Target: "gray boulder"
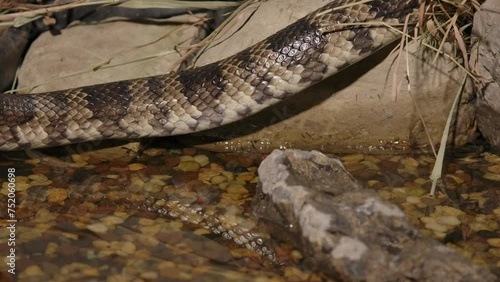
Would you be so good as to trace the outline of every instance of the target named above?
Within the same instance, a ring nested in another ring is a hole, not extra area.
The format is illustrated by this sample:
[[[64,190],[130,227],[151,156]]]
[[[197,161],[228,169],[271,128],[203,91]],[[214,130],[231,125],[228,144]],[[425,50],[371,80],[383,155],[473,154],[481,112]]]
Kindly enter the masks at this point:
[[[475,265],[455,251],[433,240],[421,237],[416,229],[407,220],[403,212],[396,206],[380,198],[376,192],[361,187],[344,168],[341,162],[316,151],[309,152],[297,150],[274,150],[262,163],[259,168],[260,184],[253,204],[256,216],[267,225],[271,234],[280,239],[289,241],[302,251],[312,269],[325,272],[343,281],[496,281],[496,277],[487,270]]]

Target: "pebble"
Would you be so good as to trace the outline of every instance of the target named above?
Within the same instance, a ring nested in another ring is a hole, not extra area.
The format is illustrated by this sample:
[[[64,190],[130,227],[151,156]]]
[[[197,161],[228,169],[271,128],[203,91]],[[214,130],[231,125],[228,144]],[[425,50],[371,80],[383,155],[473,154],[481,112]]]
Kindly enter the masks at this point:
[[[240,184],[233,184],[227,187],[227,192],[231,194],[246,194],[250,192],[242,185]]]
[[[364,154],[352,154],[344,156],[343,156],[340,158],[344,164],[351,163],[358,163],[363,160],[364,160],[365,156]]]
[[[459,216],[465,214],[464,212],[460,210],[453,207],[447,206],[437,206],[436,209],[440,208],[439,209],[445,214]]]
[[[49,188],[48,191],[48,201],[53,203],[60,202],[64,201],[68,196],[67,190],[66,189],[58,188]]]
[[[435,223],[436,219],[435,221],[435,218],[426,216],[422,217],[420,219],[423,223],[427,224],[431,223]]]
[[[49,256],[55,254],[58,247],[58,245],[57,244],[53,242],[49,242],[47,245],[47,247],[44,254],[47,256]]]
[[[89,224],[87,227],[87,229],[92,231],[96,233],[106,233],[108,231],[108,227],[103,223],[98,222],[100,223]]]
[[[472,230],[477,232],[483,230],[493,231],[489,226],[484,223],[476,222],[472,222],[469,226]]]
[[[195,161],[183,161],[176,167],[180,170],[186,172],[194,172],[198,171],[201,167],[199,163]]]
[[[253,173],[246,172],[244,173],[240,173],[237,177],[236,179],[241,181],[248,182],[252,181],[255,177]]]
[[[465,183],[464,182],[464,180],[457,176],[453,174],[446,174],[445,176],[446,178],[450,178],[454,180],[453,181],[457,184]]]
[[[210,231],[204,228],[200,228],[196,229],[193,233],[197,235],[206,235],[211,233]]]
[[[192,159],[195,161],[200,164],[201,167],[203,167],[209,164],[209,158],[205,155],[197,155]]]
[[[117,254],[119,255],[126,256],[134,253],[136,249],[136,246],[131,242],[127,242],[129,241],[121,243],[119,249],[117,250]]]
[[[440,216],[436,218],[436,221],[442,224],[448,225],[451,226],[456,226],[461,224],[460,220],[455,216],[449,215],[445,216]]]
[[[182,153],[189,156],[193,156],[197,153],[197,149],[195,148],[183,148]]]
[[[115,225],[120,224],[124,222],[123,218],[116,216],[112,215],[110,216],[106,216],[101,219],[101,223],[102,222],[107,225]]]
[[[146,165],[139,163],[131,163],[133,164],[129,164],[128,167],[130,171],[136,171],[141,170],[147,167],[146,166]]]
[[[500,238],[489,238],[491,239],[487,239],[486,241],[489,245],[493,247],[500,248]]]
[[[144,272],[140,274],[141,278],[145,279],[146,280],[156,280],[158,277],[158,273],[153,271],[147,271],[149,272]]]
[[[90,158],[90,156],[86,156],[77,154],[72,154],[71,157],[74,163],[81,164],[86,164]]]
[[[225,176],[219,175],[215,175],[217,176],[213,176],[210,180],[210,183],[216,185],[223,183],[228,182],[228,180]]]
[[[30,276],[40,276],[44,275],[43,271],[41,270],[39,266],[35,265],[31,265],[27,267],[26,268],[24,271],[25,275]]]
[[[488,254],[489,253],[497,257],[500,257],[500,248],[492,248],[488,250]]]
[[[110,243],[107,241],[99,239],[92,241],[93,246],[98,249],[104,249],[109,247]]]
[[[438,232],[440,232],[445,233],[449,228],[447,226],[440,224],[436,222],[432,222],[425,224],[425,228]]]
[[[495,165],[488,167],[487,171],[488,169],[488,171],[496,174],[500,174],[500,164],[496,164],[498,165]]]
[[[484,179],[486,179],[494,181],[500,181],[500,174],[494,173],[485,173],[483,176]]]
[[[180,162],[194,161],[194,157],[193,156],[185,155],[184,156],[180,156],[179,158]]]
[[[229,180],[227,181],[232,181],[234,180],[234,176],[231,172],[227,171],[221,171],[221,173],[220,174],[224,176]]]
[[[420,198],[416,196],[410,196],[406,197],[406,202],[413,204],[421,203],[420,202]]]
[[[166,150],[164,149],[160,149],[152,148],[144,151],[144,154],[151,157],[155,157],[160,156],[166,153]]]

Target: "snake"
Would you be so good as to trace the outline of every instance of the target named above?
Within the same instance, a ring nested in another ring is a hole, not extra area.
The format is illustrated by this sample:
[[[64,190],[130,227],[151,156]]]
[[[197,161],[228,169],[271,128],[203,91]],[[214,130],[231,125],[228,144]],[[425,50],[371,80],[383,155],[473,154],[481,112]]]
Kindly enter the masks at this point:
[[[420,0],[378,0],[370,1],[348,0],[336,0],[330,2],[258,43],[220,61],[199,67],[162,75],[120,81],[36,94],[13,95],[0,93],[0,151],[23,150],[58,146],[82,142],[109,139],[130,139],[182,135],[212,129],[247,117],[284,100],[358,62],[401,37],[405,21],[414,26]]]

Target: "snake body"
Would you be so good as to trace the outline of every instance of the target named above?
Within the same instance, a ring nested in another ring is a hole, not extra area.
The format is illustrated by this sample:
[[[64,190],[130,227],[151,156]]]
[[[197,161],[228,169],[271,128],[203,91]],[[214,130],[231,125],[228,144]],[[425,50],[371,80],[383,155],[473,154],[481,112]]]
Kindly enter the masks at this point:
[[[386,25],[401,29],[406,17],[414,12],[419,4],[419,0],[376,0],[365,3],[357,3],[353,0],[336,0],[315,11],[264,40],[234,55],[220,61],[197,68],[170,74],[121,81],[37,94],[19,95],[0,94],[0,150],[15,150],[56,146],[80,142],[104,139],[119,139],[179,135],[210,129],[248,117],[332,75],[362,59],[401,36],[397,32]]]

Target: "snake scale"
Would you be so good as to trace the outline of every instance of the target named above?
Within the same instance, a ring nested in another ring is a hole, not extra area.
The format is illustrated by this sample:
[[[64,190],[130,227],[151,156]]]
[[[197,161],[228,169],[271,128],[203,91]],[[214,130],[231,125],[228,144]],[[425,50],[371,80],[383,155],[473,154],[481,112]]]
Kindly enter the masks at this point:
[[[134,79],[37,94],[17,95],[0,94],[0,151],[48,147],[95,140],[152,137],[186,134],[218,127],[245,118],[281,101],[353,64],[400,37],[400,33],[386,25],[401,29],[406,17],[419,7],[419,0],[377,0],[357,3],[353,0],[335,0],[260,42],[230,57],[208,65],[171,74]],[[376,21],[386,24],[372,24]]]

